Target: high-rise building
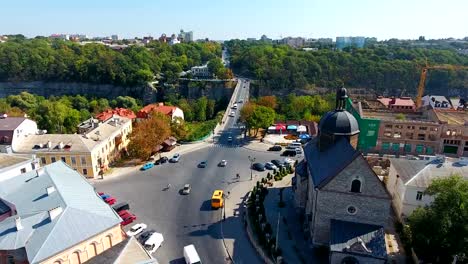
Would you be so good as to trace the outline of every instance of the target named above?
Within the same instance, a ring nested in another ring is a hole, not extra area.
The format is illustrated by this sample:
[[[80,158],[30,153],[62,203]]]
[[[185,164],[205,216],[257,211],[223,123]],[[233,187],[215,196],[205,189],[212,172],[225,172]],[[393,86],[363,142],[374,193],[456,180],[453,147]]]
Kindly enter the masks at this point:
[[[364,37],[336,37],[336,45],[337,49],[341,49],[340,50],[346,47],[352,47],[363,48],[365,44],[366,40],[366,38]]]
[[[119,40],[119,36],[117,35],[112,35],[111,38],[114,42],[115,41]]]
[[[179,40],[181,40],[183,42],[192,42],[193,40],[193,31],[186,32],[182,29],[181,29],[179,34],[178,36]]]

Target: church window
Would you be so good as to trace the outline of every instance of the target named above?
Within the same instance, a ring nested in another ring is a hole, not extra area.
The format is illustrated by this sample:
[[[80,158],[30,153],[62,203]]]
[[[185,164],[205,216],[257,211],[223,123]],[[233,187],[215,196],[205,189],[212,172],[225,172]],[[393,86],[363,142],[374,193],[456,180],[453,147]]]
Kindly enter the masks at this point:
[[[361,181],[357,179],[356,179],[352,181],[351,186],[351,192],[360,193],[361,191]]]
[[[416,200],[420,201],[421,199],[422,201],[423,192],[418,191],[416,196]]]
[[[350,206],[347,208],[347,212],[352,215],[356,214],[357,210],[356,207],[352,206]]]

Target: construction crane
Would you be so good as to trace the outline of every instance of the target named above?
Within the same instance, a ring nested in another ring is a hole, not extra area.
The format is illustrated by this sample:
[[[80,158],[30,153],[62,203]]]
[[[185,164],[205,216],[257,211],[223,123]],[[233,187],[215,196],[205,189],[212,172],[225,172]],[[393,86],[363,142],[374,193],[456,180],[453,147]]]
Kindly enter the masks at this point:
[[[422,98],[424,94],[425,86],[426,79],[428,70],[433,69],[455,70],[468,70],[468,66],[454,65],[450,65],[446,64],[442,65],[438,65],[428,66],[426,61],[426,66],[422,68],[418,87],[418,91],[416,99],[416,108],[420,108],[422,104]]]

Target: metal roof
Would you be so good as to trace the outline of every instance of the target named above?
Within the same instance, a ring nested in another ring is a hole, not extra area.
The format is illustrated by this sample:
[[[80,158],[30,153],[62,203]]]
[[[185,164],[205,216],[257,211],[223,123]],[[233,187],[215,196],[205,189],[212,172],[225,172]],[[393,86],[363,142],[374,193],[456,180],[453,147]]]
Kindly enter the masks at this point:
[[[405,185],[423,188],[427,188],[431,184],[434,179],[448,177],[452,175],[459,175],[468,179],[468,165],[457,159],[445,158],[445,161],[441,161],[437,159],[431,161],[411,160],[392,158],[391,161],[391,166],[393,166]]]
[[[319,123],[319,129],[320,133],[324,133],[338,135],[354,135],[359,133],[359,126],[357,121],[355,117],[350,113],[344,110],[337,110],[326,113],[322,118]]]
[[[32,171],[7,180],[0,186],[0,197],[16,206],[17,214],[6,219],[0,223],[0,250],[12,250],[25,247],[29,263],[37,263],[87,239],[103,232],[119,224],[121,219],[96,193],[93,187],[77,172],[61,161],[57,161],[36,171]],[[49,216],[49,211],[60,206],[63,210],[53,221]],[[17,231],[15,220],[19,216],[23,229]],[[56,190],[47,195],[47,188],[54,187]]]
[[[11,131],[16,129],[26,118],[22,117],[7,117],[5,118],[0,118],[0,131]]]
[[[315,187],[320,187],[329,180],[336,175],[353,161],[360,153],[352,147],[348,141],[344,138],[341,138],[327,149],[321,152],[317,145],[317,138],[316,138],[305,145],[304,150],[305,158]],[[366,167],[362,169],[370,169]]]
[[[347,254],[352,254],[363,255],[371,257],[383,259],[387,258],[387,255],[384,230],[382,226],[373,225],[332,219],[330,229],[331,227],[330,251],[335,252],[344,252]]]

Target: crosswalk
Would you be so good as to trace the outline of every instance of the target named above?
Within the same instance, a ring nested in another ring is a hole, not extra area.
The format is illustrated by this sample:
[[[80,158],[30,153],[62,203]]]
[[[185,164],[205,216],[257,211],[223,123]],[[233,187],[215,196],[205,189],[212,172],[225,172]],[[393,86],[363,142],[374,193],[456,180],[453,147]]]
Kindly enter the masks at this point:
[[[238,148],[243,146],[240,144],[234,144],[236,143],[229,144],[215,143],[210,145],[211,148]]]

